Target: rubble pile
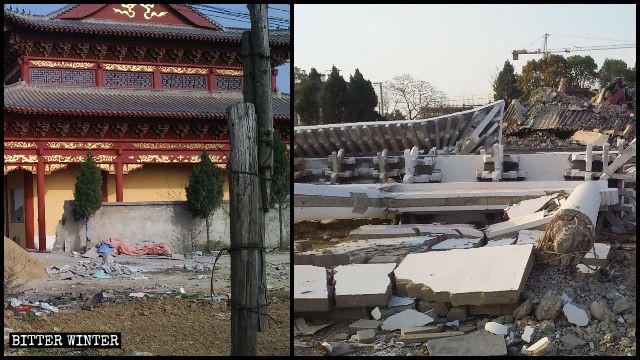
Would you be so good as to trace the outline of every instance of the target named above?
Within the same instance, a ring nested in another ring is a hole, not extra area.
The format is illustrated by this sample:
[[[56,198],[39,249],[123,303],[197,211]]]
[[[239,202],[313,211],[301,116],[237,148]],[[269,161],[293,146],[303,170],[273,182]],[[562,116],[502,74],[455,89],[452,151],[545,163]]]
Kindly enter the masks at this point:
[[[5,236],[4,239],[4,269],[5,279],[8,274],[14,274],[19,279],[40,279],[49,277],[42,270],[49,265],[39,261],[33,257],[25,250],[12,240]]]
[[[628,88],[622,79],[618,78],[589,100],[567,94],[562,89],[556,90],[545,88],[530,101],[514,99],[505,112],[503,124],[503,133],[507,136],[513,136],[529,130],[567,131],[588,130],[597,129],[600,133],[611,132],[611,140],[619,135],[628,140],[635,137],[636,123],[635,104],[636,98],[635,89]]]

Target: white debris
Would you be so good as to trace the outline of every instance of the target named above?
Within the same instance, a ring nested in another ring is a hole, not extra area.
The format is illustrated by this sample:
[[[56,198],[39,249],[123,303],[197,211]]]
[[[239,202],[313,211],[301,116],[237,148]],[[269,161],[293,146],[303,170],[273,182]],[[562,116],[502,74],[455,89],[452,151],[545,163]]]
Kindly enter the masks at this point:
[[[414,298],[410,297],[404,297],[392,296],[389,300],[387,304],[388,308],[400,306],[409,305],[413,303],[414,302]]]
[[[534,328],[531,326],[526,326],[523,333],[522,338],[526,343],[530,343],[534,332]]]
[[[22,303],[22,301],[16,298],[11,298],[10,300],[11,306],[15,308],[16,307],[20,306]]]
[[[143,292],[139,292],[137,293],[130,293],[129,296],[134,297],[144,297],[146,294]]]
[[[373,309],[371,313],[372,317],[376,320],[379,320],[381,317],[381,313],[379,309],[379,307],[377,307]]]
[[[59,309],[47,303],[43,302],[41,302],[39,306],[43,309],[48,311],[52,311],[57,314],[58,310]]]
[[[561,299],[563,303],[564,304],[569,303],[573,300],[569,296],[564,293],[562,293]]]
[[[186,293],[184,289],[185,288],[179,288],[179,292],[182,294],[185,294]]]
[[[432,246],[430,250],[460,249],[471,248],[478,244],[483,238],[461,238],[459,239],[448,239],[440,242]]]
[[[508,327],[502,324],[500,324],[496,322],[487,322],[485,325],[485,330],[498,335],[506,335],[508,332]]]
[[[569,322],[578,326],[586,326],[589,322],[589,316],[585,311],[578,307],[572,304],[568,303],[563,306],[563,311]]]
[[[617,320],[621,323],[624,323],[625,322],[622,316],[619,316]]]
[[[131,275],[129,278],[129,279],[134,280],[141,280],[148,279],[151,277],[144,275]]]
[[[434,319],[427,315],[416,310],[412,309],[408,309],[403,311],[388,318],[383,322],[382,327],[383,330],[391,331],[413,326],[422,326],[430,323],[434,321]]]
[[[330,344],[326,342],[323,342],[321,345],[326,349],[328,353],[331,353],[333,349],[333,346]]]
[[[459,320],[453,320],[455,321],[447,322],[444,324],[447,326],[451,326],[458,327],[459,325]]]

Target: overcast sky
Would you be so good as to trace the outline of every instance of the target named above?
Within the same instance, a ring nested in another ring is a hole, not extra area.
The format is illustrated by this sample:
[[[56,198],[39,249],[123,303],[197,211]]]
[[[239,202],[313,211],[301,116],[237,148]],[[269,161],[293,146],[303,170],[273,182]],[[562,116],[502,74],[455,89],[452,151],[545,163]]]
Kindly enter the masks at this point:
[[[307,71],[312,67],[325,74],[335,64],[347,81],[357,67],[366,78],[374,82],[388,80],[397,75],[408,73],[419,79],[428,81],[451,97],[492,94],[491,77],[508,59],[519,73],[528,60],[540,59],[543,55],[521,55],[518,61],[512,61],[512,49],[542,49],[542,34],[550,33],[549,49],[582,46],[621,44],[621,40],[636,43],[636,5],[380,5],[303,5],[294,5],[294,65]],[[636,60],[636,48],[574,52],[563,56],[580,55],[591,55],[600,67],[606,58],[622,59],[632,68]]]
[[[33,14],[40,15],[45,15],[58,10],[68,4],[4,4],[5,7],[11,6],[14,10],[17,8],[21,10],[29,11]],[[216,15],[212,13],[203,14],[208,16],[213,20],[223,26],[229,27],[250,28],[250,23],[245,20],[231,16]],[[276,79],[276,85],[279,90],[285,93],[290,93],[290,74],[291,70],[289,61],[287,63],[277,68],[278,72]],[[290,19],[290,4],[268,4],[268,16],[271,17]],[[240,11],[248,15],[248,10],[246,4],[207,4],[209,5],[234,11]]]

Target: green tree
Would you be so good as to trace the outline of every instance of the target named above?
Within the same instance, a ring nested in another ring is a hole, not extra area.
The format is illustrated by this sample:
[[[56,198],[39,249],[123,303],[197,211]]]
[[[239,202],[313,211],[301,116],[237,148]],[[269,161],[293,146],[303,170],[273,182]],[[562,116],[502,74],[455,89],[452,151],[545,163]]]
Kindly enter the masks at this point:
[[[356,69],[354,75],[350,76],[350,80],[348,85],[349,103],[348,101],[347,122],[375,121],[376,113],[374,109],[378,103],[377,97],[374,89],[370,81],[365,79],[358,69]]]
[[[583,88],[594,84],[597,78],[597,65],[591,56],[583,56],[575,55],[567,58],[567,71],[566,75],[568,82],[568,86],[571,88]]]
[[[207,241],[207,245],[211,251],[210,229],[209,216],[215,209],[219,207],[222,201],[224,180],[222,174],[222,170],[214,165],[211,161],[206,151],[203,151],[200,162],[194,166],[193,170],[189,178],[189,184],[185,187],[187,200],[186,202],[187,208],[194,218],[198,217],[204,218],[206,222]]]
[[[537,61],[533,60],[528,61],[522,70],[522,74],[516,82],[517,86],[522,92],[523,97],[529,99],[534,91],[542,87],[557,88],[562,77],[567,76],[567,61],[563,56],[553,54]]]
[[[345,119],[345,114],[348,102],[348,92],[347,85],[343,77],[338,72],[337,68],[333,66],[324,88],[322,99],[322,116],[324,124],[337,123],[343,123]]]
[[[307,76],[303,77],[296,91],[296,95],[294,101],[295,112],[300,116],[300,122],[305,125],[315,125],[321,123],[320,113],[321,107],[321,100],[322,84],[320,75],[315,68],[312,68]]]
[[[504,100],[506,104],[510,103],[512,99],[517,99],[523,94],[516,85],[519,76],[515,74],[513,65],[507,60],[504,64],[503,69],[498,74],[493,83],[494,96],[494,100]]]
[[[602,89],[612,82],[616,77],[622,77],[626,79],[628,75],[628,69],[627,64],[623,60],[615,59],[609,59],[607,58],[598,72],[598,79],[601,89]]]
[[[305,80],[308,76],[306,73],[306,71],[294,66],[294,83],[296,84],[300,83]]]
[[[278,206],[279,216],[279,223],[280,235],[279,248],[283,249],[282,215],[282,207],[289,201],[290,185],[290,175],[289,156],[288,156],[285,143],[281,142],[280,134],[274,133],[273,151],[274,161],[274,165],[271,184],[271,203],[272,207],[276,205]]]
[[[86,229],[87,243],[91,243],[91,235],[89,218],[102,206],[102,193],[101,189],[102,183],[102,175],[100,170],[97,166],[90,150],[88,151],[87,156],[76,175],[76,180],[72,210],[73,216],[75,221],[85,220]]]
[[[636,88],[636,66],[634,63],[634,67],[632,69],[628,69],[627,74],[625,78],[625,80],[629,86],[629,87],[634,88]]]

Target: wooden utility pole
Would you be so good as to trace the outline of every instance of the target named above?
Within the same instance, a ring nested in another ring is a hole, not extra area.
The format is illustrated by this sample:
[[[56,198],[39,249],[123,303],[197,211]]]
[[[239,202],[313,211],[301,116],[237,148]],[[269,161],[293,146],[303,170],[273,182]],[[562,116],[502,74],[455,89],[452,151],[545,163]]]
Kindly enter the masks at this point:
[[[266,298],[260,282],[264,267],[262,257],[264,246],[262,239],[263,228],[258,224],[263,215],[260,206],[260,181],[258,173],[257,135],[254,105],[250,103],[241,103],[227,107],[227,114],[231,152],[229,159],[230,227],[231,259],[231,356],[256,356],[257,347],[257,332],[260,328],[259,313],[266,313]]]

